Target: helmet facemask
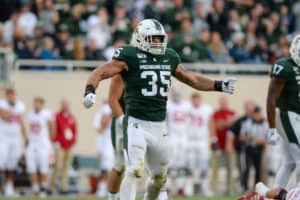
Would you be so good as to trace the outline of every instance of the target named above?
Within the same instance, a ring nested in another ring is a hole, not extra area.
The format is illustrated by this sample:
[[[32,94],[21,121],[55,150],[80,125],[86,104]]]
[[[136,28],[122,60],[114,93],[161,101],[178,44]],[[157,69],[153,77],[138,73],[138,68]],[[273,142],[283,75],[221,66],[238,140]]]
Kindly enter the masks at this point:
[[[163,34],[161,35],[149,35],[145,37],[146,44],[147,42],[149,47],[149,48],[148,52],[157,55],[163,55],[165,53],[167,41],[167,35]]]

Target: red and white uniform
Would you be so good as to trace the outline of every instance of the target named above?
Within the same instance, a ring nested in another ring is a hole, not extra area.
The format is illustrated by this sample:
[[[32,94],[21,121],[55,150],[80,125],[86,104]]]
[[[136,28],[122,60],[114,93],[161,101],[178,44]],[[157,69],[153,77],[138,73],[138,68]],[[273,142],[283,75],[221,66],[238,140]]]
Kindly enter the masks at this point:
[[[186,144],[187,123],[188,115],[187,110],[188,108],[186,103],[184,102],[180,102],[176,103],[171,101],[168,101],[167,106],[167,118],[168,132],[170,135],[171,141],[173,148],[173,155],[171,161],[170,166],[176,168],[185,167],[186,163],[185,157],[186,158],[185,152]]]
[[[209,129],[209,121],[213,113],[213,109],[210,105],[206,104],[202,104],[197,107],[190,105],[189,110],[189,124],[188,122],[189,130],[187,133],[188,143],[187,153],[188,159],[188,165],[190,169],[195,169],[208,170],[209,166]]]
[[[300,186],[297,187],[289,190],[286,197],[286,200],[300,200]]]
[[[26,149],[26,155],[27,173],[35,173],[39,172],[44,174],[48,173],[49,167],[49,160],[51,151],[52,151],[50,135],[48,125],[49,121],[53,121],[53,115],[48,109],[44,109],[38,112],[33,111],[29,112],[27,116],[29,125],[29,136],[28,145]]]
[[[114,159],[113,148],[111,140],[111,127],[109,123],[106,128],[102,134],[98,133],[97,134],[97,152],[99,156],[100,168],[100,169],[105,170],[109,170],[112,168]],[[108,104],[105,104],[101,109],[96,115],[94,119],[94,127],[96,130],[100,128],[101,124],[101,120],[103,116],[112,115],[112,112]]]
[[[0,100],[0,108],[7,111],[11,112],[12,116],[9,121],[5,121],[0,118],[0,142],[1,140],[0,149],[0,169],[5,170],[13,170],[16,168],[22,152],[22,142],[21,123],[22,115],[24,114],[25,106],[21,101],[17,100],[14,105],[9,104],[6,100]]]

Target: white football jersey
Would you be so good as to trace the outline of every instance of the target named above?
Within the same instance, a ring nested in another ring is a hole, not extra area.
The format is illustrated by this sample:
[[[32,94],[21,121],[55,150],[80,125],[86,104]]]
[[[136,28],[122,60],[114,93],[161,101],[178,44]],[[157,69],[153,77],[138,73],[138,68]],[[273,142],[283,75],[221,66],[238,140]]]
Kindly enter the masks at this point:
[[[286,197],[286,200],[300,200],[300,186],[297,187],[289,190]]]
[[[0,108],[7,111],[10,111],[12,114],[11,120],[7,122],[8,121],[5,121],[0,118],[0,134],[3,134],[4,136],[13,137],[20,137],[21,135],[21,123],[22,115],[24,114],[25,108],[25,107],[22,101],[17,100],[14,105],[10,105],[7,101],[8,100],[2,99],[4,100],[0,100]]]
[[[179,137],[185,136],[186,132],[186,128],[188,116],[188,108],[186,103],[185,102],[175,103],[171,101],[168,101],[167,104],[167,116],[168,132],[173,136],[181,136]]]
[[[44,109],[39,112],[38,113],[34,111],[29,112],[27,118],[28,116],[29,130],[29,142],[32,143],[44,144],[47,145],[51,143],[50,139],[50,135],[48,126],[48,122],[53,120],[53,115],[48,109]]]
[[[190,104],[189,113],[189,126],[188,137],[190,140],[194,140],[207,141],[209,138],[209,121],[213,113],[213,109],[210,105],[206,104],[202,104],[198,107],[195,107],[191,105]]]

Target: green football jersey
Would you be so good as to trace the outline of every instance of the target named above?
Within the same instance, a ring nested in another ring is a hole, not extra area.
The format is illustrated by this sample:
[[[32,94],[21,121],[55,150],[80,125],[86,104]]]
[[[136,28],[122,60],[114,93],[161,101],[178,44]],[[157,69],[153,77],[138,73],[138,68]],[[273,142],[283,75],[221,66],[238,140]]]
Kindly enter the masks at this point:
[[[285,111],[292,111],[300,114],[300,67],[299,67],[295,64],[291,58],[284,58],[276,61],[274,65],[272,66],[271,77],[277,77],[286,79],[286,85],[285,85],[277,103],[277,106],[280,110]]]
[[[130,116],[136,117],[136,118],[149,121],[163,121],[166,117],[166,105],[168,93],[171,81],[171,77],[180,61],[178,54],[173,50],[168,48],[164,55],[155,55],[142,51],[137,48],[130,45],[126,45],[117,49],[112,59],[121,60],[127,64],[128,70],[124,70],[121,74],[124,84],[125,113]]]

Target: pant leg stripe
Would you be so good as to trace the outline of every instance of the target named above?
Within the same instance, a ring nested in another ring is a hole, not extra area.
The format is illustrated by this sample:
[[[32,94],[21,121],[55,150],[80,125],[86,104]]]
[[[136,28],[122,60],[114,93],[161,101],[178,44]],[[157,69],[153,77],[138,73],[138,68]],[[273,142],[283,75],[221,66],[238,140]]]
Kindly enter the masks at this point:
[[[128,153],[128,116],[126,116],[128,115],[124,116],[123,121],[123,138],[124,148]]]
[[[112,118],[111,127],[111,139],[114,150],[116,150],[116,117],[114,117]]]
[[[299,146],[300,148],[300,145],[293,128],[290,121],[289,116],[287,111],[280,111],[280,117],[282,124],[283,127],[287,137],[290,143],[293,143]]]

